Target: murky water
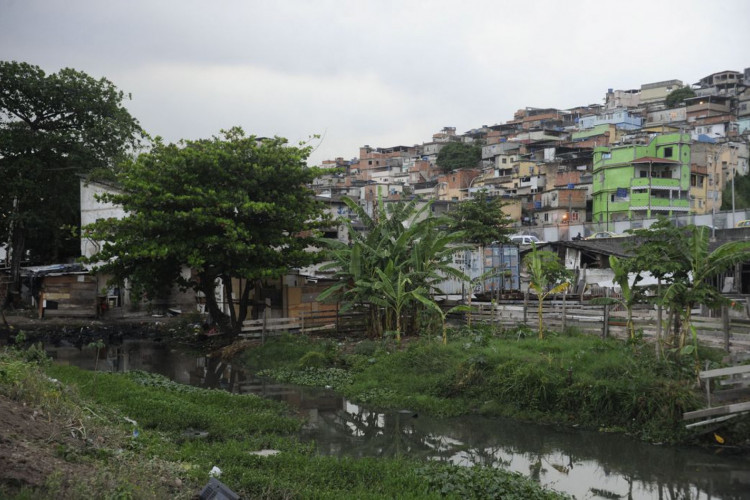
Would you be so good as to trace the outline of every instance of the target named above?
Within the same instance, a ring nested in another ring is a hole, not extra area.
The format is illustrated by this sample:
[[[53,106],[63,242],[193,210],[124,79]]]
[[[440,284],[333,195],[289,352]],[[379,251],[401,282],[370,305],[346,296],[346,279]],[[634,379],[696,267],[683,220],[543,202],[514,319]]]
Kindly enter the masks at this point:
[[[47,347],[48,351],[60,363],[108,371],[143,370],[162,374],[178,382],[202,387],[221,388],[238,393],[251,393],[287,402],[308,417],[300,438],[315,441],[320,454],[362,457],[403,455],[432,460],[442,460],[464,465],[481,464],[516,471],[536,479],[546,487],[571,494],[580,499],[611,498],[638,499],[750,499],[750,459],[689,448],[653,446],[622,436],[528,424],[504,419],[469,416],[457,418],[435,418],[407,411],[382,413],[369,411],[329,391],[273,383],[253,377],[251,373],[215,359],[192,355],[163,343],[138,340],[110,346],[97,352],[73,347]]]

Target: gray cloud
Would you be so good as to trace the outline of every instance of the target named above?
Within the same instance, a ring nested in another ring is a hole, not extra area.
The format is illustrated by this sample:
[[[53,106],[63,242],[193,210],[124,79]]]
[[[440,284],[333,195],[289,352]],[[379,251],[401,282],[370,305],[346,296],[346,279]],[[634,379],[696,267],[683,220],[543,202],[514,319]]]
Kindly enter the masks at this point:
[[[607,88],[636,88],[647,82],[676,78],[691,83],[712,72],[750,66],[746,49],[750,44],[750,3],[743,0],[728,0],[709,10],[700,0],[645,2],[581,1],[561,2],[549,0],[525,2],[475,1],[460,2],[380,1],[195,1],[0,0],[0,58],[35,63],[52,72],[67,65],[109,79],[134,98],[127,106],[151,134],[173,139],[207,137],[235,124],[260,135],[282,135],[296,142],[314,134],[325,134],[312,160],[356,156],[360,145],[384,146],[421,143],[445,125],[462,130],[509,120],[516,109],[528,106],[564,108],[601,101]]]

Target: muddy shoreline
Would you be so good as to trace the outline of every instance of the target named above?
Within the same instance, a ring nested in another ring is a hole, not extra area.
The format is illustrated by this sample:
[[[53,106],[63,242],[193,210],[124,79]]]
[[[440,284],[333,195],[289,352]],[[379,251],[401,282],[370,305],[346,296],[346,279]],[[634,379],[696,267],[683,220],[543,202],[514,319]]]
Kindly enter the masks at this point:
[[[81,347],[100,340],[106,344],[125,339],[147,339],[157,341],[169,341],[193,346],[197,348],[214,349],[224,347],[234,340],[226,335],[206,335],[206,327],[186,316],[167,316],[141,315],[136,316],[98,319],[90,318],[37,318],[26,315],[10,315],[6,312],[7,325],[0,323],[0,345],[15,345],[18,336],[22,333],[21,340],[25,345],[39,341],[56,345],[66,344]]]

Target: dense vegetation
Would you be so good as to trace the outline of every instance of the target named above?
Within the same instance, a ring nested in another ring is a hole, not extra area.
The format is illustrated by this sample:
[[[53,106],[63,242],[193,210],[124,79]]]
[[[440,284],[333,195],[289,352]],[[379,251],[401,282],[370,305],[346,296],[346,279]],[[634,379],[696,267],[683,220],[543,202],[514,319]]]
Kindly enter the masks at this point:
[[[582,426],[594,429],[625,432],[653,442],[684,442],[690,437],[682,422],[682,413],[700,407],[691,356],[679,356],[667,361],[657,358],[652,347],[638,340],[627,342],[574,334],[556,335],[549,332],[543,341],[528,327],[497,332],[488,327],[476,327],[449,335],[450,342],[444,346],[435,338],[416,339],[401,349],[387,342],[364,340],[347,354],[334,342],[315,343],[300,337],[276,339],[246,354],[246,362],[279,380],[309,385],[331,386],[356,402],[377,408],[406,409],[440,415],[457,415],[471,412]],[[717,361],[721,354],[701,348],[701,358]]]
[[[121,219],[102,219],[84,228],[86,236],[95,241],[104,241],[99,252],[87,261],[112,274],[119,283],[129,282],[131,293],[141,292],[150,295],[167,290],[174,284],[203,293],[210,316],[225,333],[238,332],[251,307],[251,291],[260,286],[260,280],[283,276],[290,267],[303,267],[318,260],[318,254],[307,250],[312,242],[312,231],[327,220],[323,205],[316,201],[307,187],[316,176],[316,171],[306,167],[305,162],[311,150],[309,146],[292,146],[283,138],[257,138],[236,127],[210,139],[167,144],[156,139],[149,151],[124,164],[117,178],[122,192],[102,195],[103,200],[123,207],[128,215]],[[239,306],[225,314],[215,298],[215,289],[219,279],[227,296],[237,296]],[[192,270],[190,276],[185,277],[184,268]]]
[[[481,467],[466,468],[442,463],[426,463],[403,459],[353,459],[316,456],[313,446],[301,443],[294,437],[301,422],[285,414],[285,406],[256,397],[182,386],[155,375],[134,372],[124,375],[87,372],[72,367],[50,365],[39,348],[26,351],[0,350],[0,398],[8,398],[33,407],[47,420],[60,422],[61,427],[75,435],[77,447],[47,439],[56,457],[85,468],[86,473],[71,478],[55,472],[43,486],[29,487],[0,479],[0,498],[192,498],[208,482],[210,469],[215,466],[222,470],[221,481],[244,498],[477,498],[549,499],[562,497],[517,474]],[[259,456],[251,452],[266,449],[279,450],[277,455]]]
[[[478,167],[482,158],[482,149],[481,144],[457,142],[449,142],[441,148],[436,159],[436,163],[441,169],[445,173],[456,170],[467,168],[473,168]]]
[[[126,95],[105,78],[97,79],[69,67],[48,75],[38,66],[16,61],[0,61],[0,175],[3,179],[0,194],[0,241],[8,244],[8,262],[18,291],[21,260],[29,259],[34,263],[62,262],[79,255],[80,241],[70,229],[80,225],[79,174],[112,173],[118,161],[138,146],[142,133],[137,120],[130,115],[124,105]]]

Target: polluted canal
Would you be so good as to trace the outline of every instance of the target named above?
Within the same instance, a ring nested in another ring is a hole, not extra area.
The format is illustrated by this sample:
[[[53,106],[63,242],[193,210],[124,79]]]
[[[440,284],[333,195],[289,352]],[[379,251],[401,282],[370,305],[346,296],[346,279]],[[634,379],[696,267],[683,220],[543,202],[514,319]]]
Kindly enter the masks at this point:
[[[580,499],[611,498],[640,499],[750,499],[750,458],[729,454],[726,450],[712,451],[693,448],[651,445],[620,435],[538,425],[505,419],[470,416],[438,418],[406,411],[376,412],[352,403],[331,391],[276,383],[255,377],[249,368],[241,368],[213,358],[191,354],[167,343],[133,339],[101,349],[97,358],[91,351],[70,346],[46,346],[48,353],[59,363],[106,371],[142,370],[161,374],[179,383],[208,388],[219,388],[237,393],[249,393],[286,402],[306,418],[307,422],[300,436],[302,440],[315,442],[319,454],[339,456],[368,457],[405,456],[428,460],[441,460],[463,465],[479,464],[519,472],[536,480],[546,487],[571,494]]]

